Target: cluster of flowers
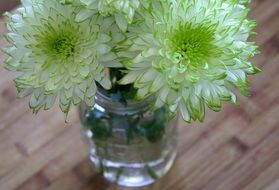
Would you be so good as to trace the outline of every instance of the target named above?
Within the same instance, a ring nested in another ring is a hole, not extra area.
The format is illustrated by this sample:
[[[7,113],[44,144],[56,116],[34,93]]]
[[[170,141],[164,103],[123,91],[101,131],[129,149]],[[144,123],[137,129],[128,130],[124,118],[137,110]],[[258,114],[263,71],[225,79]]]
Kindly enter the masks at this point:
[[[23,6],[12,13],[6,13],[9,19],[7,26],[9,31],[5,36],[11,46],[2,50],[10,56],[5,62],[7,69],[18,72],[15,82],[19,97],[31,96],[30,101],[30,107],[36,114],[41,108],[50,109],[58,97],[61,110],[67,115],[71,106],[84,102],[89,106],[94,105],[95,95],[97,90],[96,83],[107,89],[111,89],[111,82],[108,75],[107,68],[127,68],[127,75],[118,82],[123,85],[133,83],[138,92],[136,97],[141,99],[151,95],[156,95],[156,107],[167,105],[172,113],[180,112],[186,122],[198,120],[203,122],[206,105],[214,111],[221,111],[221,101],[228,101],[237,102],[236,96],[231,90],[236,87],[245,95],[249,95],[247,75],[257,74],[260,70],[249,61],[258,51],[255,44],[247,41],[256,23],[247,19],[248,9],[248,0],[101,0],[22,0]]]

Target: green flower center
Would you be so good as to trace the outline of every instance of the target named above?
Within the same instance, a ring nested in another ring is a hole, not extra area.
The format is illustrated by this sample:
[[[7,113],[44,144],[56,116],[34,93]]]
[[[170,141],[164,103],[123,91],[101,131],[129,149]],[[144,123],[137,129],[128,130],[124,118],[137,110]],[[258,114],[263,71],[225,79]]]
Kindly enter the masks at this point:
[[[58,36],[57,38],[50,41],[50,48],[52,49],[54,54],[60,55],[66,58],[72,56],[74,54],[75,50],[75,46],[71,38],[64,36]]]
[[[215,26],[209,26],[201,24],[183,23],[184,24],[179,24],[178,28],[174,30],[173,35],[171,39],[172,43],[172,50],[180,61],[180,64],[185,67],[189,68],[192,70],[199,70],[207,66],[205,62],[207,58],[209,58],[216,48],[214,44]]]

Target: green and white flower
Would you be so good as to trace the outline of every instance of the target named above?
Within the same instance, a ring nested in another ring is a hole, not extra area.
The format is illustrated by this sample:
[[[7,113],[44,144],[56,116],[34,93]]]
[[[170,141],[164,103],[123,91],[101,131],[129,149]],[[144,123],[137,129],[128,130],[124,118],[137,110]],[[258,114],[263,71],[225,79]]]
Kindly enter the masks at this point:
[[[182,115],[185,121],[189,122],[197,120],[204,121],[205,105],[213,110],[220,111],[222,106],[221,101],[228,101],[237,102],[236,97],[231,91],[232,86],[238,88],[244,95],[249,96],[248,87],[247,75],[257,74],[260,70],[254,66],[249,60],[257,53],[257,46],[253,43],[247,41],[248,37],[252,34],[251,30],[256,26],[255,22],[245,19],[249,11],[245,5],[249,0],[211,0],[207,1],[203,0],[179,0],[161,1],[153,0],[151,6],[147,9],[141,8],[135,16],[135,23],[128,29],[130,38],[121,47],[124,49],[119,54],[122,58],[123,62],[130,71],[120,82],[122,84],[134,83],[135,87],[138,88],[138,98],[143,98],[156,93],[158,96],[156,103],[157,108],[167,103],[172,113],[179,111]]]
[[[115,54],[112,49],[115,43],[122,36],[117,32],[118,27],[111,18],[104,18],[97,14],[81,22],[75,21],[75,18],[81,9],[70,6],[61,4],[56,0],[22,0],[23,7],[18,9],[12,14],[7,14],[10,21],[6,24],[10,32],[5,36],[10,43],[10,47],[3,50],[10,56],[6,61],[6,67],[11,70],[17,71],[18,75],[15,80],[16,86],[18,90],[18,97],[24,97],[31,94],[30,102],[30,106],[36,114],[40,108],[49,109],[53,105],[57,97],[59,97],[61,109],[66,115],[69,111],[71,104],[77,105],[83,100],[89,107],[94,104],[96,89],[95,81],[107,89],[111,88],[111,83],[105,71],[106,66],[113,66],[115,67],[120,65]]]
[[[83,10],[78,16],[79,21],[89,17],[97,11],[101,13],[104,16],[110,16],[110,15],[114,16],[117,23],[121,30],[126,31],[128,24],[132,23],[135,12],[139,7],[142,3],[145,7],[149,4],[149,0],[79,0],[80,2],[84,4],[87,9],[88,10]]]

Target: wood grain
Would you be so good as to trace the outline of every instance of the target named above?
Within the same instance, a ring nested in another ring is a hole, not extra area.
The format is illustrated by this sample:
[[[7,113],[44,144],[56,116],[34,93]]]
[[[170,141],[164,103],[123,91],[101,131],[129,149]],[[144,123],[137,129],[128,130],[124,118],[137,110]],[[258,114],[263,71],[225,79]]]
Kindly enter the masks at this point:
[[[203,123],[194,123],[189,126],[184,126],[184,122],[180,122],[178,159],[171,171],[154,185],[138,190],[279,190],[279,62],[279,0],[253,0],[250,17],[258,21],[258,26],[256,30],[258,35],[253,38],[261,47],[261,53],[252,61],[263,70],[261,74],[251,78],[251,86],[252,96],[249,98],[239,97],[242,106],[238,108],[230,104],[225,104],[223,110],[219,113],[207,110],[207,120]],[[16,91],[12,81],[14,74],[5,70],[0,63],[0,190],[127,190],[132,188],[119,187],[104,180],[91,166],[87,157],[86,148],[82,140],[81,129],[75,109],[70,114],[70,124],[65,124],[58,107],[46,112],[42,112],[35,116],[30,113],[28,106],[28,99],[16,100]],[[7,45],[2,35],[6,32],[4,24],[5,21],[3,17],[0,21],[0,47]],[[0,58],[1,63],[5,60],[5,56],[1,53]]]

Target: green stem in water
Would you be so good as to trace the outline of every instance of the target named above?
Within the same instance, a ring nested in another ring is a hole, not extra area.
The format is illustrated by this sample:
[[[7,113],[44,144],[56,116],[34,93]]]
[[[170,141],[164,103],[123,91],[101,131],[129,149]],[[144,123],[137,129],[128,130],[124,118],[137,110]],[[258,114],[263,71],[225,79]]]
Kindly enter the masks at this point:
[[[155,171],[148,165],[145,166],[145,167],[148,173],[152,179],[157,180],[158,178],[158,177]]]
[[[124,168],[122,167],[120,167],[117,172],[116,177],[115,183],[116,181],[116,184],[119,180],[124,170]]]

